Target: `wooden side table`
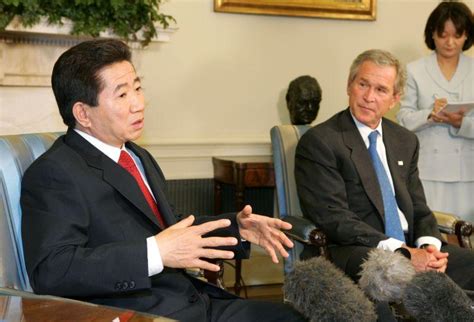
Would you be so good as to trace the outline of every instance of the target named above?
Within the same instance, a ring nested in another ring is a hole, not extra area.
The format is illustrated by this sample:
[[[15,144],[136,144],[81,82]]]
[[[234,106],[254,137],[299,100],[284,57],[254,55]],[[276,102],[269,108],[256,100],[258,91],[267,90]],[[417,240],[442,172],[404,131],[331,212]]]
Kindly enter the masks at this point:
[[[215,200],[214,209],[216,215],[222,213],[222,184],[227,184],[235,187],[235,191],[235,210],[240,211],[244,205],[244,193],[246,188],[254,188],[275,187],[274,171],[272,157],[270,156],[231,156],[227,157],[212,157],[214,176],[214,194]],[[236,260],[235,279],[234,292],[239,295],[242,287],[241,278],[241,260]]]

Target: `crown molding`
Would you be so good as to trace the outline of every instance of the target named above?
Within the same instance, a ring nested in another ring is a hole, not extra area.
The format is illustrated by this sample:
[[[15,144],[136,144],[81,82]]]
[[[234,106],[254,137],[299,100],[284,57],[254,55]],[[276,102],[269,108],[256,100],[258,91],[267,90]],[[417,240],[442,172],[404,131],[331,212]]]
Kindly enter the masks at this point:
[[[92,37],[71,35],[73,25],[71,21],[64,19],[61,25],[52,25],[48,23],[46,18],[42,18],[39,24],[29,27],[23,26],[19,17],[15,17],[0,35],[0,40],[9,43],[34,44],[61,46],[72,46],[87,39],[92,39]],[[157,36],[150,41],[155,42],[169,42],[173,33],[177,31],[178,27],[169,27],[165,29],[157,25]],[[117,38],[117,36],[110,32],[102,32],[99,37],[106,38]],[[140,47],[140,35],[138,42],[130,42],[130,46],[135,49]]]

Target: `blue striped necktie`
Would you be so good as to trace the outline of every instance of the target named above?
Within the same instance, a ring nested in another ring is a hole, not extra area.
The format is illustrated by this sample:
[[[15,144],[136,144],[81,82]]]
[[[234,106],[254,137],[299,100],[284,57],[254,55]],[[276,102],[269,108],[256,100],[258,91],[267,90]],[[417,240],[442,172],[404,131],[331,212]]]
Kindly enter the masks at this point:
[[[377,152],[376,145],[378,131],[372,131],[369,136],[369,152],[375,170],[382,194],[385,217],[385,234],[388,236],[396,239],[405,242],[405,239],[397,209],[397,204],[392,187],[390,183],[388,175]]]

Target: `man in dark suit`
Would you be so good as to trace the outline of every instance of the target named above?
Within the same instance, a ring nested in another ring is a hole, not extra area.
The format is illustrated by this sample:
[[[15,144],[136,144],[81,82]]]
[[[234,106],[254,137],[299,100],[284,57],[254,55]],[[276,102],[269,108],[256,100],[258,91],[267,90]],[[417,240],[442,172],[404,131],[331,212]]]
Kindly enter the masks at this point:
[[[445,272],[464,289],[474,289],[474,252],[445,244],[438,230],[436,220],[426,203],[417,168],[419,145],[416,135],[382,116],[397,104],[402,94],[406,78],[402,67],[397,59],[387,52],[379,50],[369,50],[358,56],[352,64],[348,80],[347,91],[349,98],[349,108],[337,114],[325,122],[309,130],[300,140],[296,150],[295,177],[303,214],[323,229],[330,241],[329,251],[334,263],[356,281],[360,270],[360,265],[372,248],[403,252],[411,261],[417,271],[434,270]],[[379,175],[377,168],[383,171],[387,180],[383,180]],[[372,155],[370,151],[371,137],[374,142]],[[393,221],[387,220],[388,213],[392,214]],[[383,187],[379,182],[387,182]],[[396,227],[388,225],[392,221]]]
[[[250,242],[258,244],[268,251],[274,262],[278,262],[277,253],[288,256],[284,247],[292,247],[292,243],[280,230],[292,227],[280,220],[253,214],[249,205],[237,214],[229,214],[219,217],[189,217],[178,221],[167,201],[165,179],[157,163],[149,153],[132,142],[139,137],[144,126],[144,99],[139,79],[131,62],[131,52],[125,44],[117,40],[94,40],[81,43],[63,53],[53,68],[52,85],[61,115],[68,128],[67,133],[58,139],[48,151],[36,160],[26,172],[22,184],[21,204],[23,213],[22,230],[26,262],[31,284],[36,293],[56,295],[157,314],[184,321],[304,321],[300,314],[284,304],[247,301],[236,297],[219,288],[187,275],[184,268],[197,268],[215,271],[220,268],[205,259],[226,259],[248,256]]]

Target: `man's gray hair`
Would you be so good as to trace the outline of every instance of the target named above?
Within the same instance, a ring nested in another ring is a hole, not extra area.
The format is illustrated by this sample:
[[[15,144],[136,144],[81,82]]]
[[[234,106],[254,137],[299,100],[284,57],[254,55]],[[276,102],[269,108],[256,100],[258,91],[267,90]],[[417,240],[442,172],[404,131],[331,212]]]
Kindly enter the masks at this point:
[[[348,84],[351,84],[356,77],[362,64],[367,61],[371,62],[379,66],[393,66],[395,69],[397,74],[394,86],[394,94],[398,94],[401,96],[403,95],[407,77],[405,69],[398,59],[393,55],[390,52],[378,49],[372,49],[364,52],[359,55],[353,62],[350,68],[350,72],[348,80]]]

